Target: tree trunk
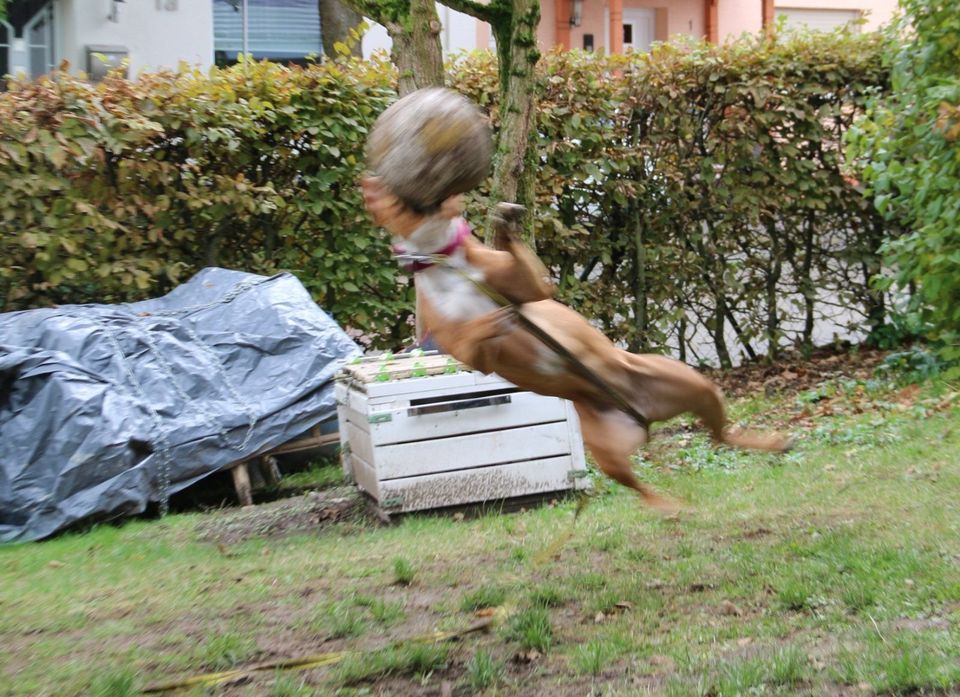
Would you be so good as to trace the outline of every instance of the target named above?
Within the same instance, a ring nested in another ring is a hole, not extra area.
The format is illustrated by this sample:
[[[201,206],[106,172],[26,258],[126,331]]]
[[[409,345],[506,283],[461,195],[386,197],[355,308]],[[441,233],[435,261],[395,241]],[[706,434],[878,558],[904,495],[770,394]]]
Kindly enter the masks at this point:
[[[540,56],[536,43],[536,33],[540,18],[540,0],[512,0],[510,16],[497,16],[491,24],[496,42],[499,62],[501,127],[497,144],[491,193],[491,204],[503,201],[516,202],[532,210],[535,200],[536,151],[534,138],[537,97],[535,68]],[[533,215],[527,215],[524,221],[524,238],[533,243]],[[487,241],[491,241],[492,221],[488,216],[486,235]]]
[[[727,314],[726,300],[723,296],[718,294],[715,298],[716,303],[714,317],[713,336],[715,349],[721,368],[726,369],[732,368],[732,362],[726,342],[725,337],[725,318]]]
[[[391,54],[391,60],[397,68],[399,76],[398,91],[401,97],[419,88],[444,85],[443,57],[440,36],[441,27],[433,0],[395,0],[389,3],[378,0],[340,0],[354,10],[386,27],[393,44]],[[331,0],[320,0],[321,4]]]
[[[681,314],[677,325],[678,347],[678,357],[681,362],[687,362],[687,354],[686,333],[687,327],[686,310],[683,309],[684,314]],[[677,304],[682,308],[684,308],[684,304],[681,299]]]
[[[768,363],[776,360],[780,354],[779,340],[780,334],[780,324],[778,306],[778,287],[782,271],[782,251],[779,234],[774,221],[768,221],[766,227],[771,241],[769,265],[765,271],[766,305],[766,337],[768,342],[767,359]]]
[[[444,71],[442,49],[440,38],[441,26],[433,0],[410,0],[409,15],[396,22],[387,22],[385,26],[392,41],[391,60],[397,68],[399,77],[398,92],[401,97],[414,91],[426,87],[444,86]]]
[[[861,265],[864,278],[864,307],[869,331],[867,339],[868,343],[876,343],[878,334],[885,324],[886,316],[886,307],[884,291],[873,286],[872,280],[881,270],[881,257],[878,251],[880,246],[885,238],[886,231],[881,222],[877,221],[870,228],[871,233],[867,238],[870,247],[865,251],[864,260]]]
[[[813,349],[813,333],[815,322],[815,300],[816,294],[814,282],[811,275],[812,271],[814,252],[814,236],[815,232],[814,213],[809,213],[804,228],[804,253],[799,281],[801,290],[804,297],[804,307],[805,311],[804,326],[802,333],[802,352],[805,358],[809,358]]]
[[[358,26],[363,21],[363,16],[353,8],[343,3],[339,0],[319,0],[319,10],[321,26],[321,35],[323,51],[326,56],[332,58],[339,54],[334,45],[339,42],[347,46],[350,50],[350,55],[361,57],[362,53],[360,41],[352,41],[350,31]]]
[[[634,320],[636,327],[636,336],[630,343],[629,350],[635,352],[648,350],[647,333],[647,289],[645,243],[639,208],[633,207],[634,239],[634,261],[633,288]]]

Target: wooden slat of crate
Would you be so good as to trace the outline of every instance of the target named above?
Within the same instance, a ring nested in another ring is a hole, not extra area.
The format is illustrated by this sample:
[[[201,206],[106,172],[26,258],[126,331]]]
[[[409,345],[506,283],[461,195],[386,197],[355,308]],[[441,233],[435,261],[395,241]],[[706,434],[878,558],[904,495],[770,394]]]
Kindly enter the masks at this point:
[[[380,481],[375,468],[371,463],[354,451],[354,446],[351,442],[350,448],[344,451],[343,460],[344,468],[359,488],[367,493],[378,503],[382,503]]]
[[[409,408],[415,403],[423,403],[427,401],[447,401],[455,399],[461,394],[464,400],[472,393],[512,390],[517,391],[516,387],[494,375],[467,374],[449,375],[420,379],[415,379],[398,383],[382,383],[375,385],[358,385],[358,383],[342,383],[345,387],[340,403],[358,412],[372,416],[391,413],[396,410]],[[389,387],[396,391],[398,386],[405,386],[405,390],[382,393],[377,388]],[[358,388],[370,388],[370,393]]]
[[[392,403],[398,406],[407,405],[410,400],[431,398],[461,392],[514,387],[495,374],[486,375],[476,372],[463,372],[451,375],[440,375],[387,382],[361,383],[357,381],[346,382],[352,389],[350,394],[367,396],[371,403],[370,409],[381,409]]]
[[[509,395],[512,408],[487,407],[408,416],[408,408],[370,412],[365,407],[370,402],[361,395],[355,394],[346,399],[341,408],[347,422],[354,424],[374,446],[491,431],[519,426],[562,421],[568,419],[568,409],[562,400],[548,400],[528,392],[518,392]],[[458,395],[455,399],[469,399],[471,395]]]
[[[377,447],[375,452],[369,441],[361,439],[351,423],[347,426],[351,452],[369,462],[375,462],[378,475],[383,480],[513,462],[525,461],[570,454],[568,427],[563,421],[547,424],[476,434]]]
[[[578,470],[570,455],[524,462],[469,469],[388,480],[379,480],[373,466],[351,452],[352,468],[357,484],[381,504],[382,508],[391,512],[407,512],[472,503],[478,503],[529,495],[565,491],[586,486],[585,479],[571,479],[571,473]]]

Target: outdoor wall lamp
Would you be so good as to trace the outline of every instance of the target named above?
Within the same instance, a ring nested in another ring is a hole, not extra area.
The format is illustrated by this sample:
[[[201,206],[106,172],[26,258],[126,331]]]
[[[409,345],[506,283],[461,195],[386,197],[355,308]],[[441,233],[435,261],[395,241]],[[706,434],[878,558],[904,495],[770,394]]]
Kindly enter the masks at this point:
[[[574,27],[580,27],[582,20],[583,0],[571,0],[571,6],[570,25]]]
[[[112,4],[110,13],[107,17],[109,21],[116,23],[119,21],[118,5],[122,3],[126,2],[126,0],[112,0]]]

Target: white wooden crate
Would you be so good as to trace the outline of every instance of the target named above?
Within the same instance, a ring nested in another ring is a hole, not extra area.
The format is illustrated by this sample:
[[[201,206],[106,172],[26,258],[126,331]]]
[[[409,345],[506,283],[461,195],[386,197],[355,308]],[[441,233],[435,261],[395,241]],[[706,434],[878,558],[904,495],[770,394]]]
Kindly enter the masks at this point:
[[[472,372],[446,355],[430,354],[419,356],[404,354],[392,359],[366,358],[345,367],[336,386],[344,472],[387,513],[413,511],[585,488],[587,484],[583,446],[575,410],[568,401],[526,392],[497,376]]]

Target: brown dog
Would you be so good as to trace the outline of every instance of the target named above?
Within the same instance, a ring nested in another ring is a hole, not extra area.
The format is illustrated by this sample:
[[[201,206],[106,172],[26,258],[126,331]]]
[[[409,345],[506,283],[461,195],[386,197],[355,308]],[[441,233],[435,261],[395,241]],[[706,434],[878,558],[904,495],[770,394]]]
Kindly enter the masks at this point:
[[[630,455],[648,439],[647,425],[623,412],[611,391],[618,393],[651,424],[689,412],[699,416],[716,443],[775,451],[787,450],[790,441],[784,436],[729,432],[722,394],[716,385],[682,362],[656,354],[636,355],[620,349],[579,314],[552,299],[553,287],[541,262],[516,235],[519,206],[498,205],[495,250],[473,237],[459,214],[459,199],[448,200],[438,214],[428,217],[412,213],[374,177],[363,181],[366,206],[376,222],[390,230],[401,253],[413,260],[418,302],[418,323],[444,351],[480,372],[496,374],[526,390],[572,400],[579,415],[584,442],[600,469],[608,476],[638,492],[646,502],[662,510],[675,510],[675,505],[640,482],[631,470]],[[608,390],[582,375],[574,366],[522,325],[532,322],[599,378]],[[514,304],[514,308],[502,308],[483,291],[484,284]],[[445,262],[431,264],[428,259],[415,263],[418,256],[443,254]]]

